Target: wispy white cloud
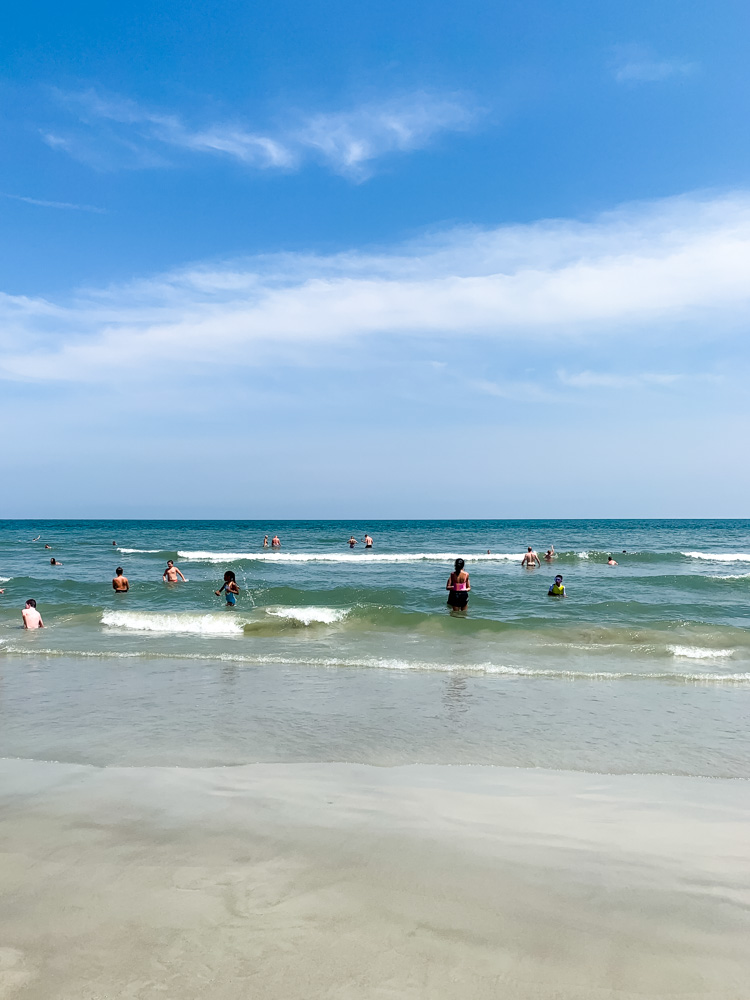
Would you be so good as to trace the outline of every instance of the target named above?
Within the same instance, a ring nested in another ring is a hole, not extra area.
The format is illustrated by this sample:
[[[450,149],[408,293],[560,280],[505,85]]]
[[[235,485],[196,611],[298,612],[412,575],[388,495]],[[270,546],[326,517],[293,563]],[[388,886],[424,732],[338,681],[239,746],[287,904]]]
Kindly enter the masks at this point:
[[[717,198],[686,198],[626,207],[588,222],[561,220],[483,230],[460,230],[377,254],[355,252],[326,256],[288,254],[187,269],[124,286],[80,293],[65,303],[0,297],[0,327],[18,334],[0,350],[0,369],[9,378],[96,379],[113,370],[123,373],[228,370],[265,363],[283,352],[301,359],[317,355],[323,345],[344,345],[368,338],[379,344],[416,338],[441,343],[476,340],[508,345],[574,345],[593,340],[598,344],[651,343],[655,337],[673,339],[677,349],[733,332],[750,319],[750,193]],[[570,385],[601,384],[607,377],[588,371],[567,377]],[[672,374],[642,376],[655,384]]]
[[[685,377],[679,374],[646,372],[633,374],[619,374],[603,372],[584,371],[577,373],[569,373],[562,370],[558,372],[558,380],[565,385],[577,388],[593,388],[616,389],[646,387],[665,387],[673,385]]]
[[[342,111],[293,116],[270,130],[256,130],[237,122],[217,122],[201,126],[191,125],[178,115],[150,110],[123,98],[105,98],[93,90],[75,93],[57,93],[58,98],[76,120],[76,126],[41,133],[46,144],[95,165],[138,167],[164,166],[180,151],[222,156],[256,169],[295,170],[310,162],[318,162],[358,182],[372,175],[374,162],[390,154],[426,147],[441,132],[466,130],[476,122],[479,112],[470,102],[458,95],[440,95],[421,91],[382,102],[367,103]]]
[[[8,193],[0,193],[0,197],[21,202],[35,206],[67,210],[74,210],[101,214],[105,214],[106,210],[102,208],[89,205],[40,199]]]
[[[658,57],[644,47],[630,45],[617,47],[611,65],[614,78],[620,83],[638,83],[659,82],[670,78],[690,76],[698,69],[696,63],[680,59]]]

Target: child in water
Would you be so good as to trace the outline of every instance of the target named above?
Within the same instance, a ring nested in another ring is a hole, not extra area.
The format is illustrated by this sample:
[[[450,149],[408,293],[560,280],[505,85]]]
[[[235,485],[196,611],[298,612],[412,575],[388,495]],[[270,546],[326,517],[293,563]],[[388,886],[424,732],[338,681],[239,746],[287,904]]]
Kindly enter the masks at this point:
[[[225,593],[227,607],[236,605],[236,598],[240,592],[235,579],[235,573],[229,570],[224,573],[224,582],[220,590],[214,592],[219,597],[223,590]]]
[[[549,587],[548,596],[558,596],[565,597],[566,595],[562,575],[557,574],[554,579],[554,583]]]

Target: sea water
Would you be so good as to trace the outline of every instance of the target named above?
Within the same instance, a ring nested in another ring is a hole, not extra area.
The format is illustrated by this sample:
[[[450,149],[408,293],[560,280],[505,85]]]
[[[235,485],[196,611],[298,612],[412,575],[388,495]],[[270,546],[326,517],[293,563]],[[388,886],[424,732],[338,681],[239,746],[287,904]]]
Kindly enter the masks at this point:
[[[0,725],[0,756],[105,764],[201,766],[266,761],[354,761],[386,765],[404,763],[486,763],[615,773],[660,772],[732,778],[750,776],[750,630],[750,521],[357,521],[326,521],[0,521]],[[465,615],[446,608],[446,582],[456,556],[464,557],[473,588]],[[35,597],[47,628],[32,633],[20,629],[23,603]],[[216,595],[226,569],[234,570],[241,593],[233,609]],[[554,544],[555,560],[529,572],[519,565],[528,544],[542,554]],[[188,582],[171,585],[161,581],[167,558],[179,565]],[[131,582],[128,594],[114,594],[110,580],[119,564]],[[554,574],[563,573],[567,598],[547,597]],[[280,534],[282,550],[262,549],[263,536]],[[372,551],[362,548],[366,530],[375,538]],[[360,540],[353,552],[346,543],[351,533]]]

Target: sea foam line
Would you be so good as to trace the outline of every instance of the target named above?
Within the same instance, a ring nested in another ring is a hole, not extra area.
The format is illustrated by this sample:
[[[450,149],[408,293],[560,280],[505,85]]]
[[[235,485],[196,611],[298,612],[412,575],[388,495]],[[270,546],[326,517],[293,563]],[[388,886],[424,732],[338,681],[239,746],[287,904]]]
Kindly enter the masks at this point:
[[[156,554],[174,551],[169,549],[147,549],[127,548],[118,546],[117,551],[128,554]]]
[[[327,658],[221,653],[173,653],[141,651],[127,651],[117,652],[68,650],[41,648],[3,647],[3,654],[38,656],[65,656],[104,659],[136,658],[211,661],[244,663],[249,665],[308,666],[323,668],[348,668],[355,667],[406,671],[410,670],[539,678],[597,681],[642,680],[658,680],[682,683],[715,683],[750,684],[750,672],[728,674],[724,673],[696,673],[688,674],[669,672],[603,671],[589,672],[585,671],[525,668],[488,662],[473,664],[440,663],[371,657],[350,659],[333,657]]]
[[[714,649],[702,647],[679,645],[668,645],[667,650],[677,657],[692,659],[718,659],[730,657],[734,654],[734,649]]]
[[[307,563],[311,562],[332,563],[349,563],[362,565],[370,563],[402,563],[431,562],[452,563],[458,556],[454,553],[374,553],[370,552],[350,553],[303,553],[257,552],[252,553],[200,551],[177,551],[177,555],[181,560],[225,563],[245,560],[287,563]],[[523,554],[501,553],[465,555],[461,556],[468,562],[520,561]]]
[[[724,562],[750,562],[750,553],[708,553],[696,551],[688,551],[680,553],[686,557],[701,560]]]

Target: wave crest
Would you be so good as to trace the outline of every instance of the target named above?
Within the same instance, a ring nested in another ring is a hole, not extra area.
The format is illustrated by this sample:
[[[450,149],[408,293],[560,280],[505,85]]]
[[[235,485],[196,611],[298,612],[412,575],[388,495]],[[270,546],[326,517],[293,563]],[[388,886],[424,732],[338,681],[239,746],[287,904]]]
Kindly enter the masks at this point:
[[[185,634],[214,635],[242,635],[244,622],[230,617],[225,613],[217,614],[171,614],[133,611],[121,612],[107,611],[102,614],[101,623],[106,626],[138,631]]]
[[[265,609],[266,614],[275,617],[300,622],[305,625],[318,624],[332,624],[342,621],[349,613],[349,609],[339,609],[323,607],[279,607]]]

